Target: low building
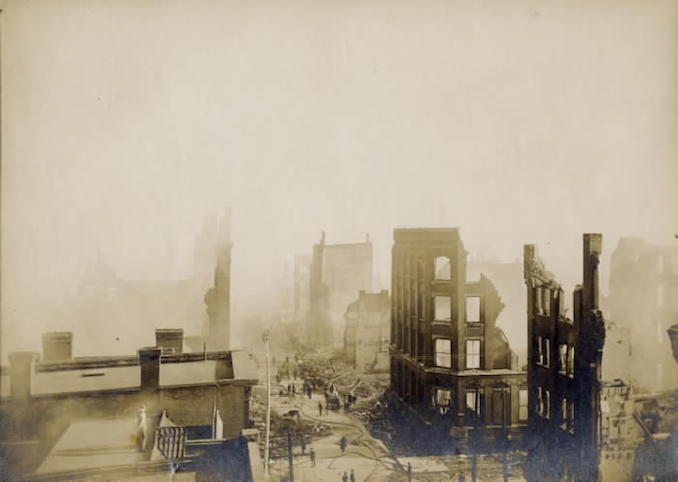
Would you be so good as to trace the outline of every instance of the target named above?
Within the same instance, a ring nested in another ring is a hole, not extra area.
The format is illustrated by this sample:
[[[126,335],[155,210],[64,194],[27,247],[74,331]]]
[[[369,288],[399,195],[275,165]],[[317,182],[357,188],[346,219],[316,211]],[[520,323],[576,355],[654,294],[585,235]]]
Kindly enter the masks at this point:
[[[387,289],[377,293],[368,293],[360,290],[359,298],[348,306],[345,316],[346,324],[344,342],[344,351],[346,359],[352,364],[358,373],[367,373],[388,372],[390,365],[389,345],[390,341],[390,301]]]
[[[10,368],[2,367],[3,394],[0,417],[2,421],[2,457],[6,463],[3,470],[12,470],[7,476],[39,476],[48,479],[50,473],[101,469],[107,466],[149,461],[158,424],[163,414],[184,430],[188,439],[214,439],[224,441],[237,440],[250,425],[249,402],[252,387],[257,383],[256,367],[248,353],[233,351],[215,351],[199,353],[179,353],[159,347],[140,348],[136,355],[126,356],[77,358],[65,360],[43,361],[37,353],[27,352],[9,354]],[[75,452],[70,452],[71,457],[58,456],[52,449],[61,441],[69,448],[84,430],[88,435],[77,449],[94,451],[91,457],[80,457],[84,467],[73,466]],[[127,442],[117,446],[120,459],[106,457],[117,451],[94,450],[98,445],[106,446],[106,434],[119,432]],[[133,451],[141,416],[144,420],[146,446],[140,453]],[[175,330],[169,342],[176,346]],[[167,332],[161,332],[161,340]]]

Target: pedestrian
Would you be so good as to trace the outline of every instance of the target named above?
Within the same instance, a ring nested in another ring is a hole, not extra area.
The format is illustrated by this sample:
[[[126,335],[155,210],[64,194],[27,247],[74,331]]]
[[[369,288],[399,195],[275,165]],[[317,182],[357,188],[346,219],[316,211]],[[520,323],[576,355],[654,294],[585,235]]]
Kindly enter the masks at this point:
[[[288,384],[287,388],[287,392],[290,393],[291,393],[292,389],[292,385],[290,384]]]
[[[147,419],[146,409],[145,405],[142,405],[139,410],[137,417],[137,439],[136,437],[138,451],[144,451],[146,448],[148,432]]]
[[[294,382],[292,385],[292,394],[295,395],[296,395],[296,388]]]
[[[354,471],[352,468],[350,471],[350,482],[354,482],[356,481]]]
[[[318,408],[320,418],[322,416],[323,408],[322,402],[318,402]]]
[[[302,436],[301,442],[301,446],[302,454],[305,454],[306,448],[306,441],[304,437]]]
[[[342,436],[339,442],[340,447],[342,454],[344,454],[348,444],[348,441],[345,436]]]
[[[344,472],[342,478],[342,482],[349,482],[349,478],[347,472]]]
[[[317,466],[316,465],[316,454],[312,446],[309,453],[311,462],[313,467]]]

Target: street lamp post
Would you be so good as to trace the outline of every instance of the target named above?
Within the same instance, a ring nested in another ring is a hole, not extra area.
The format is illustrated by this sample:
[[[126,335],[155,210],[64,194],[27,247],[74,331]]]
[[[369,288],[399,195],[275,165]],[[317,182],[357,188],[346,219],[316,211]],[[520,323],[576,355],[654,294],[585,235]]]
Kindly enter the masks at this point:
[[[262,337],[265,345],[266,359],[266,412],[265,435],[264,462],[264,469],[267,475],[269,473],[269,450],[270,428],[270,421],[271,409],[270,405],[271,399],[270,366],[270,334],[268,330],[265,330]]]

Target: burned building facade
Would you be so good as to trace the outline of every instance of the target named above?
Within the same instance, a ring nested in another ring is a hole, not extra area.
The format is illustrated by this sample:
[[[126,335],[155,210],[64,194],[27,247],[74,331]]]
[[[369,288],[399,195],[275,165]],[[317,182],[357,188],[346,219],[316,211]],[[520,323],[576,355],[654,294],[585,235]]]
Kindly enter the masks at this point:
[[[677,389],[678,368],[672,358],[670,344],[666,331],[678,320],[678,246],[659,246],[651,245],[638,238],[622,238],[612,256],[610,274],[610,291],[609,302],[611,319],[628,333],[630,344],[629,382],[636,392],[653,393]]]
[[[527,290],[528,322],[528,378],[529,392],[528,405],[529,415],[528,438],[529,455],[525,473],[529,480],[597,480],[600,454],[601,380],[602,351],[605,338],[604,320],[599,308],[598,267],[602,246],[602,236],[598,234],[585,234],[583,238],[583,283],[575,289],[573,298],[574,320],[566,316],[567,302],[563,288],[546,269],[537,255],[535,245],[524,246],[524,273]]]
[[[527,420],[527,397],[526,374],[511,366],[512,354],[505,337],[495,322],[503,307],[500,297],[490,280],[483,275],[478,282],[466,282],[466,253],[457,228],[394,229],[394,245],[392,250],[391,361],[390,391],[394,401],[413,415],[400,418],[412,421],[411,432],[421,434],[420,444],[429,444],[445,451],[464,450],[474,441],[488,441],[492,444],[502,437],[520,438]],[[423,429],[428,426],[438,433],[432,438],[430,432]]]
[[[323,233],[320,242],[314,246],[310,269],[309,308],[307,319],[308,341],[317,346],[328,346],[340,341],[343,333],[344,315],[347,307],[356,297],[361,290],[368,291],[372,290],[373,254],[372,244],[367,236],[365,242],[329,245],[325,243],[325,233]]]
[[[364,291],[360,291],[358,299],[349,305],[345,315],[346,323],[344,338],[344,353],[346,358],[359,373],[388,372],[390,365],[390,355],[389,351],[390,339],[390,299],[387,291],[383,290],[378,293],[368,293]]]

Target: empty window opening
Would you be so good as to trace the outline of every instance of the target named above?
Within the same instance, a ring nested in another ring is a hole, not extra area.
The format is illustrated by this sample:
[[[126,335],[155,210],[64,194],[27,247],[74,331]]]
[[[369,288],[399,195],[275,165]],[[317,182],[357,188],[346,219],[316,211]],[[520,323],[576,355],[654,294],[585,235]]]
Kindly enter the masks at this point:
[[[479,417],[481,413],[481,398],[480,394],[479,389],[475,388],[466,391],[466,405],[467,409]]]
[[[567,373],[569,377],[574,377],[575,371],[575,348],[571,346],[570,345],[568,352],[568,366]]]
[[[545,367],[550,367],[550,340],[547,338],[543,338],[543,363]]]
[[[434,319],[437,321],[451,321],[451,297],[447,296],[434,296]]]
[[[481,344],[481,340],[466,340],[466,369],[480,369]]]
[[[444,256],[440,256],[435,258],[434,264],[435,274],[435,280],[451,280],[451,262],[449,257]]]
[[[547,288],[542,288],[541,290],[542,302],[542,313],[547,316],[550,315],[550,309],[551,299],[550,301],[551,294],[550,290]]]
[[[559,344],[559,366],[558,371],[562,374],[567,374],[567,354],[568,350],[566,344]]]
[[[466,296],[466,322],[473,323],[480,322],[480,310],[481,300],[479,296]]]
[[[433,399],[434,408],[441,414],[445,414],[450,410],[451,402],[451,390],[442,388],[436,388],[434,392],[434,401]]]
[[[435,365],[439,367],[451,368],[451,339],[435,339]]]

